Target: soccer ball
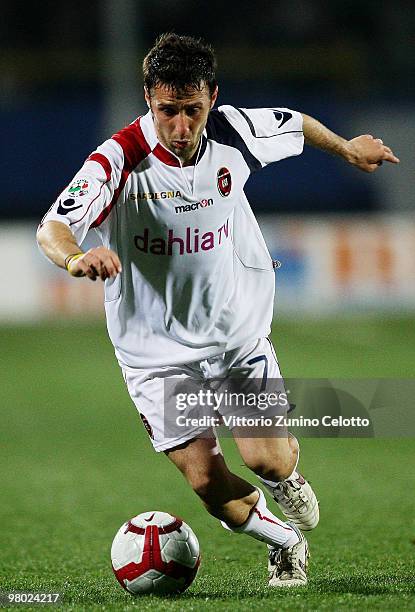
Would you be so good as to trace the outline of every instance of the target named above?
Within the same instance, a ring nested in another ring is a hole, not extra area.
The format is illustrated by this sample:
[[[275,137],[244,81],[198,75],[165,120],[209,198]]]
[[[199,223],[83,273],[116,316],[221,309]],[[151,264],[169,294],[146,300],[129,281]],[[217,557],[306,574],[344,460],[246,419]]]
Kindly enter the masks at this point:
[[[188,588],[195,578],[200,562],[199,543],[192,529],[180,519],[167,513],[158,511],[153,511],[140,514],[123,524],[114,538],[111,549],[111,555],[113,571],[120,585],[131,594],[136,595],[153,593],[162,595],[181,592]]]

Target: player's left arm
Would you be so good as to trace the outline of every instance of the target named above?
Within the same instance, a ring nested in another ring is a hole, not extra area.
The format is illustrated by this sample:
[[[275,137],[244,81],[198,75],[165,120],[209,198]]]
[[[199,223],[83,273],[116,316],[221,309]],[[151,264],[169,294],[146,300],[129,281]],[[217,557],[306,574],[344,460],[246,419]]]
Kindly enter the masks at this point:
[[[385,161],[397,164],[400,160],[395,156],[390,148],[384,144],[381,139],[368,134],[359,136],[348,141],[327,128],[317,120],[303,113],[303,132],[306,144],[314,146],[332,154],[338,155],[351,164],[366,172],[373,172]]]

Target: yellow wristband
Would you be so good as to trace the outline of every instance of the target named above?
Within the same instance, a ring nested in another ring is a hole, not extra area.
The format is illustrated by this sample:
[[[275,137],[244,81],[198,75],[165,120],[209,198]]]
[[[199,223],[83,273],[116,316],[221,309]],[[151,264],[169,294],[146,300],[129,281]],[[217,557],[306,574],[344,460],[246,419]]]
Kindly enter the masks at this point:
[[[70,265],[75,261],[84,255],[83,251],[79,253],[68,256],[65,260],[65,266],[69,274],[73,275],[71,271],[70,270]]]

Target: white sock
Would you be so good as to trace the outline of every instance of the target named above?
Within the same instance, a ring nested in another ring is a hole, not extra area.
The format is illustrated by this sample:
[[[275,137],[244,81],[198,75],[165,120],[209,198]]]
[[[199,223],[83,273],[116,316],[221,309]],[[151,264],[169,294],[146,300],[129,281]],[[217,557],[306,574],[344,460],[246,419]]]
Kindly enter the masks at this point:
[[[264,493],[258,488],[260,496],[247,521],[242,525],[238,527],[231,527],[222,521],[220,522],[224,528],[237,533],[243,533],[274,547],[281,548],[289,548],[294,545],[299,541],[299,537],[293,528],[276,517],[268,510]]]

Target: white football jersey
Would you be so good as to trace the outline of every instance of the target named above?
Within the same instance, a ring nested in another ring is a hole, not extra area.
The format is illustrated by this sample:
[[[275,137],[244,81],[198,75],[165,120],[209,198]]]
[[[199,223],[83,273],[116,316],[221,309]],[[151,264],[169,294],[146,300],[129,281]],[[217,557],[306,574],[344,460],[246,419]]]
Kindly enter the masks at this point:
[[[182,167],[179,159],[158,141],[151,113],[139,118],[98,147],[88,158],[73,180],[57,199],[42,221],[59,221],[69,226],[80,245],[90,228],[94,228],[105,246],[115,251],[120,258],[123,270],[116,278],[105,280],[105,305],[108,329],[118,360],[123,367],[137,368],[188,363],[217,355],[269,334],[273,311],[274,283],[273,263],[255,218],[244,193],[244,185],[251,173],[272,162],[301,153],[303,148],[302,117],[298,112],[283,108],[241,109],[226,105],[210,112],[194,166]]]

